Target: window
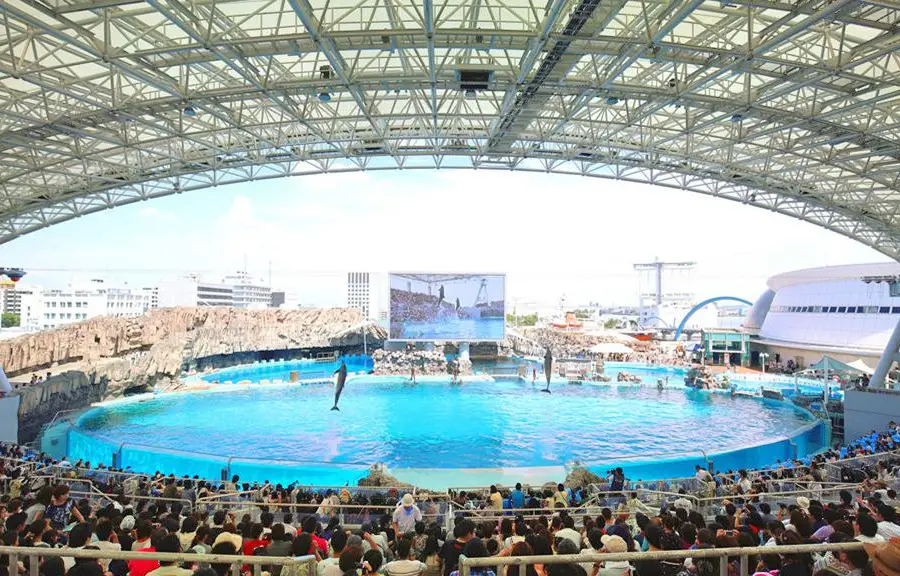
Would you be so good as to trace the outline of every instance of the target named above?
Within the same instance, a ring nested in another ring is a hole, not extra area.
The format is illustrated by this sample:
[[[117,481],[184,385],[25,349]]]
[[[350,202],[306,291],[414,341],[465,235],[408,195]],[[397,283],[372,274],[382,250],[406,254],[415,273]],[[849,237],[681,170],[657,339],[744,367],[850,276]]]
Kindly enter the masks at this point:
[[[829,313],[836,313],[838,309],[836,308],[838,307],[829,307],[828,310]]]
[[[811,307],[811,312],[816,313],[821,313],[823,310],[824,309],[820,306],[815,306]]]
[[[878,313],[883,314],[890,314],[891,308],[889,307],[880,307]]]
[[[856,312],[859,314],[865,313],[866,311],[866,307],[860,306],[858,308],[857,306]]]
[[[900,314],[900,307],[892,307],[891,309],[891,313],[894,314]]]
[[[856,313],[856,307],[847,307],[846,313]]]
[[[839,306],[837,312],[840,313],[845,313],[847,312],[847,308],[842,306],[840,308]]]

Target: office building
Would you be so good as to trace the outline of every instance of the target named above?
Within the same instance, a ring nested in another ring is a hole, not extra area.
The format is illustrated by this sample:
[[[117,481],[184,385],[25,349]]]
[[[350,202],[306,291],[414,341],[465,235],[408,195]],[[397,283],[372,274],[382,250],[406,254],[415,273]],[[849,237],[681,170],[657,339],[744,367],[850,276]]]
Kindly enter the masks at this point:
[[[249,309],[260,308],[266,308],[271,306],[271,287],[265,285],[261,279],[253,278],[247,271],[237,271],[235,274],[227,276],[224,280],[224,284],[233,286],[233,306],[236,308],[245,308]]]
[[[158,289],[158,304],[159,308],[178,307],[195,307],[218,306],[230,307],[234,305],[234,286],[227,284],[202,281],[198,275],[189,275],[178,279],[161,282]]]
[[[20,289],[20,326],[27,331],[50,329],[100,316],[133,317],[142,315],[151,307],[152,292],[142,289],[133,290],[127,287],[109,286],[103,279],[93,279],[85,283],[75,283],[64,289],[41,289],[36,287]]]
[[[369,319],[370,303],[370,274],[366,272],[349,272],[347,282],[347,307],[361,310],[364,318]]]

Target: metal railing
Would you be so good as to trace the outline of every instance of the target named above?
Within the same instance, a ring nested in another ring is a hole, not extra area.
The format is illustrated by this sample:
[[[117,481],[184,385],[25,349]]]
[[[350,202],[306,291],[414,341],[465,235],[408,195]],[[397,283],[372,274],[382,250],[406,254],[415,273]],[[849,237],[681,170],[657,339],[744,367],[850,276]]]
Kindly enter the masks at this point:
[[[864,466],[871,466],[875,465],[879,462],[894,459],[900,459],[900,450],[889,451],[853,457],[826,463],[824,467],[828,481],[840,481],[842,469],[847,468],[852,470],[860,468]]]
[[[726,502],[735,502],[752,503],[765,502],[772,504],[779,501],[787,503],[788,500],[793,501],[800,497],[805,497],[811,500],[837,500],[841,490],[855,490],[858,486],[854,484],[835,484],[816,488],[811,488],[799,490],[763,492],[751,494],[738,494],[698,499],[698,511],[711,514],[715,513],[715,509],[723,507]]]
[[[230,511],[236,514],[249,514],[253,521],[258,521],[264,511],[297,514],[302,516],[315,515],[323,518],[338,517],[343,526],[357,526],[379,520],[383,515],[392,513],[399,504],[332,504],[278,503],[257,502],[245,500],[230,501],[224,500],[198,500],[196,505],[198,510],[210,511],[212,505],[213,509]],[[452,509],[447,501],[418,503],[424,521],[445,524],[453,514]]]
[[[741,568],[736,576],[748,576],[756,570],[748,565],[750,557],[817,553],[859,550],[864,549],[861,541],[835,544],[792,545],[760,547],[728,548],[642,552],[558,555],[548,556],[497,556],[482,558],[468,558],[460,555],[459,562],[460,576],[471,576],[472,568],[505,568],[511,566],[524,566],[564,564],[593,564],[616,561],[640,562],[645,561],[663,561],[682,562],[687,558],[696,559],[719,559],[719,576],[727,576],[729,571],[729,558],[737,558]]]
[[[106,551],[81,549],[17,547],[0,546],[0,555],[9,555],[9,566],[14,567],[20,557],[29,559],[28,566],[28,576],[39,576],[39,564],[42,559],[53,557],[82,559],[155,561],[191,564],[226,564],[230,566],[232,576],[241,576],[241,566],[251,565],[254,576],[261,576],[264,567],[273,566],[306,566],[308,576],[314,576],[316,567],[316,557],[310,555],[299,557],[248,556],[206,554]]]

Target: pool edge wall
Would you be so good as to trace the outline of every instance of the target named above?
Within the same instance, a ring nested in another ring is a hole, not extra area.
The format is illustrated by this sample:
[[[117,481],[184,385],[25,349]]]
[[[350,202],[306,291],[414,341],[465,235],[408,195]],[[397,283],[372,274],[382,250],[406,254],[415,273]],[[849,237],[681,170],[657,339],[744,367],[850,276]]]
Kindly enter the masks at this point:
[[[287,484],[294,482],[309,485],[343,485],[348,482],[355,483],[367,474],[370,466],[362,464],[319,463],[228,457],[131,444],[122,444],[84,432],[73,426],[66,431],[66,450],[70,459],[80,459],[88,461],[149,474],[158,471],[167,474],[198,476],[205,479],[226,479],[237,473],[243,480]],[[787,437],[707,455],[717,471],[768,467],[780,461],[791,460],[815,453],[830,446],[830,427],[825,420],[816,419]],[[501,468],[449,469],[397,468],[388,470],[392,475],[425,488],[442,489],[476,479],[495,478],[491,483],[516,477],[535,483],[546,481],[561,481],[565,474],[564,463],[558,466]],[[604,478],[608,469],[621,465],[627,477],[633,481],[693,476],[695,464],[705,464],[707,460],[699,449],[695,454],[687,454],[672,458],[661,458],[644,462],[624,460],[607,463],[584,463],[583,467]],[[539,480],[540,473],[554,476]]]
[[[585,464],[586,469],[602,477],[606,477],[606,471],[614,467],[622,467],[626,477],[634,481],[694,476],[696,464],[706,465],[710,461],[715,471],[737,470],[742,468],[755,469],[770,467],[778,461],[784,462],[814,454],[830,446],[831,436],[829,422],[817,419],[808,425],[797,430],[792,436],[721,452],[705,454],[698,450],[695,454],[671,458],[666,458],[643,462],[626,460],[612,463],[593,463]],[[664,466],[666,473],[660,473]]]

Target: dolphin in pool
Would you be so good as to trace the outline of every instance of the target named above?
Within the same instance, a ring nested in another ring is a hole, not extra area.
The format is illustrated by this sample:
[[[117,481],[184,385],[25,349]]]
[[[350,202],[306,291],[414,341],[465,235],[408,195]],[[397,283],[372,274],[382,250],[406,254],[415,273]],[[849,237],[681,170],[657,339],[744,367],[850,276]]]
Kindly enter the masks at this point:
[[[547,387],[541,392],[551,393],[550,389],[550,383],[552,371],[552,367],[553,359],[551,351],[549,347],[546,351],[544,358],[544,369],[546,377],[547,383]]]
[[[347,368],[345,362],[342,361],[339,369],[334,373],[337,374],[334,405],[331,409],[333,411],[339,411],[338,402],[346,381],[347,375]]]

